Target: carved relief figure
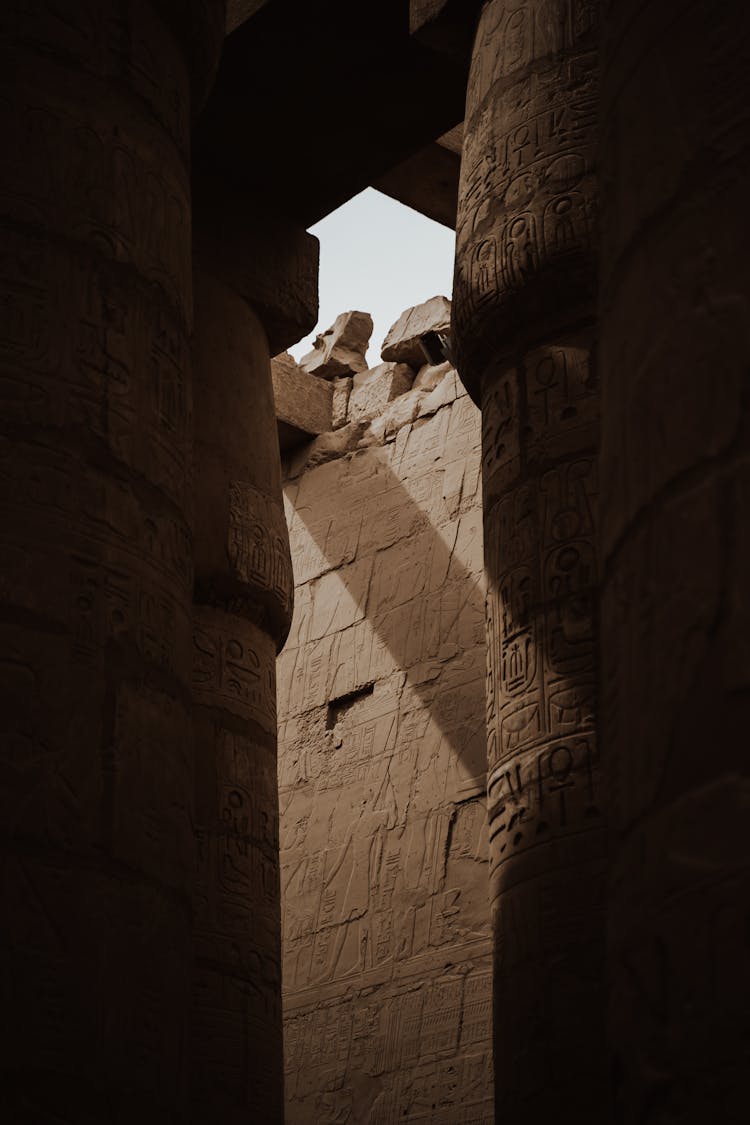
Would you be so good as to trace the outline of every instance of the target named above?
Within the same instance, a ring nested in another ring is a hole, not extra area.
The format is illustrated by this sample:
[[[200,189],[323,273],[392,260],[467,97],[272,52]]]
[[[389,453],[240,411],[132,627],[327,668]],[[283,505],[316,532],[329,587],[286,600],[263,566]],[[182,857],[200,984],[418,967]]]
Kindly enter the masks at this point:
[[[358,957],[357,964],[347,971],[363,971],[373,964],[373,947],[372,920],[369,916],[371,904],[380,887],[381,871],[386,832],[396,824],[395,798],[386,771],[380,786],[370,785],[363,801],[358,819],[354,821],[336,860],[325,878],[323,894],[333,888],[339,875],[343,872],[339,885],[345,880],[342,905],[339,911],[336,939],[326,975],[329,979],[334,976],[347,936],[347,925],[356,920],[359,924]]]
[[[519,289],[539,271],[539,256],[537,238],[537,223],[535,215],[528,211],[512,217],[506,223],[503,236],[503,271],[506,284],[509,289]]]

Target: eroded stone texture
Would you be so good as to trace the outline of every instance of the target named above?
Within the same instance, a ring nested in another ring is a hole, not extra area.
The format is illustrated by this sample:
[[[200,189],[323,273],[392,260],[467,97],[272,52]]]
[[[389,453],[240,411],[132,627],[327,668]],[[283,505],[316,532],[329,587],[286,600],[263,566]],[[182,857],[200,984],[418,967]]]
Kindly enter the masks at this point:
[[[663,3],[646,9],[629,1],[610,6],[603,57],[603,183],[607,186],[602,255],[602,558],[603,762],[612,799],[613,859],[609,920],[610,1034],[616,1120],[627,1125],[642,1121],[741,1121],[746,1114],[747,1044],[750,1038],[747,927],[750,846],[747,732],[750,720],[749,473],[750,272],[747,239],[748,162],[744,159],[750,122],[747,9],[733,5]]]
[[[599,1124],[607,1113],[604,1043],[604,834],[595,723],[596,678],[596,544],[598,396],[592,361],[596,191],[594,170],[596,99],[595,4],[576,0],[533,0],[510,7],[496,0],[485,5],[478,27],[467,100],[454,293],[454,338],[462,379],[482,406],[482,467],[487,597],[488,798],[494,943],[494,1037],[496,1118],[506,1124],[546,1120]]]
[[[347,420],[348,404],[352,386],[352,377],[342,377],[340,378],[335,378],[332,383],[333,389],[331,429],[337,429],[345,425]]]
[[[326,378],[345,377],[367,370],[367,363],[365,357],[373,327],[373,322],[369,312],[351,311],[339,315],[332,326],[316,337],[313,350],[300,359],[300,366],[310,373]]]
[[[414,387],[420,389],[433,390],[441,381],[444,376],[451,368],[450,363],[447,362],[437,365],[426,363],[422,364],[418,369],[414,382]]]
[[[511,354],[555,331],[567,331],[577,318],[589,322],[596,293],[595,239],[597,204],[593,142],[598,105],[596,44],[598,0],[525,0],[511,8],[497,1],[486,4],[478,26],[468,90],[457,234],[453,316],[459,371],[477,402],[482,372],[501,355]]]
[[[405,364],[384,363],[354,376],[352,388],[348,404],[348,420],[353,422],[372,419],[390,402],[411,388],[414,378],[414,371]]]
[[[282,452],[306,442],[310,437],[332,430],[332,421],[334,388],[332,383],[309,374],[300,367],[289,353],[285,352],[272,358],[271,365],[274,400],[280,447]]]
[[[418,422],[405,419],[387,435],[375,418],[363,432],[380,434],[369,447],[299,472],[285,487],[296,582],[295,613],[289,641],[278,661],[287,1119],[288,1125],[390,1125],[394,1122],[492,1123],[490,1016],[491,994],[485,791],[484,670],[485,662],[478,412],[460,386],[459,394]]]
[[[3,845],[1,950],[3,986],[2,1117],[17,1124],[183,1121],[187,1118],[185,1042],[188,1022],[193,851],[190,710],[190,608],[192,596],[189,337],[191,329],[190,195],[186,157],[191,109],[190,80],[201,87],[210,75],[190,68],[223,23],[221,4],[191,4],[182,27],[163,21],[161,4],[30,0],[1,8],[0,142],[2,149],[0,289],[4,323],[0,340],[1,668],[0,745]]]
[[[210,193],[204,182],[195,214],[195,476],[196,480],[195,603],[193,622],[193,690],[196,766],[195,820],[197,844],[194,946],[195,957],[191,1071],[194,1120],[283,1122],[283,1097],[275,661],[291,622],[293,583],[287,527],[283,507],[268,334],[253,306],[254,294],[275,330],[291,331],[295,310],[307,310],[316,299],[302,285],[286,309],[283,300],[305,274],[294,268],[277,296],[278,308],[269,307],[268,279],[254,279],[248,262],[241,266],[206,214]],[[215,184],[216,202],[227,213],[243,202]],[[308,257],[304,234],[287,236],[296,249],[290,266]],[[283,279],[283,260],[273,267]],[[236,211],[238,235],[243,231]]]
[[[425,351],[421,341],[431,333],[448,332],[451,318],[451,302],[444,297],[436,296],[420,305],[407,309],[390,329],[382,346],[381,356],[384,361],[392,361],[408,364],[417,372],[430,357]]]

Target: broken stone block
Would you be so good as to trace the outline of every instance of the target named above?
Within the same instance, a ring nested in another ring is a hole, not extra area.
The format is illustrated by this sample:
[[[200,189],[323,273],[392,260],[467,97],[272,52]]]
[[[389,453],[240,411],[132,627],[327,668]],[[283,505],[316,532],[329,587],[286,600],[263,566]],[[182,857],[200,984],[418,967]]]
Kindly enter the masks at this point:
[[[437,387],[447,373],[452,369],[450,362],[447,361],[436,365],[427,363],[422,367],[419,370],[414,381],[414,388],[422,389],[426,391],[430,391]]]
[[[336,430],[319,435],[307,446],[299,451],[290,464],[287,476],[290,480],[300,475],[303,471],[343,456],[356,448],[364,430],[364,423],[358,420]]]
[[[346,424],[349,399],[352,387],[352,377],[341,377],[333,380],[332,385],[333,390],[332,405],[332,413],[331,428],[335,430]]]
[[[354,376],[352,389],[349,401],[348,414],[349,421],[367,420],[380,413],[387,404],[411,388],[415,374],[408,365],[397,363],[383,363],[370,370]]]
[[[332,429],[332,411],[333,389],[329,383],[308,373],[300,368],[292,356],[285,352],[273,358],[271,364],[274,398],[280,449],[284,452],[308,441],[312,437]]]
[[[300,361],[300,365],[308,372],[328,379],[356,374],[367,369],[365,356],[373,328],[373,321],[369,313],[358,311],[349,311],[339,315],[332,326],[316,337],[312,351],[306,354]]]
[[[368,425],[358,443],[358,449],[364,449],[372,446],[383,445],[386,439],[386,422],[385,417],[381,415],[373,419],[369,426]]]
[[[381,356],[384,361],[394,361],[408,364],[416,371],[423,367],[426,362],[439,363],[439,357],[434,354],[436,343],[435,337],[437,333],[446,333],[450,330],[451,302],[443,296],[436,296],[426,302],[406,310],[389,330],[382,347]]]
[[[443,377],[433,390],[424,397],[419,410],[419,416],[423,417],[434,413],[441,408],[455,401],[459,393],[459,385],[456,371],[449,365]]]
[[[394,436],[402,427],[414,421],[419,413],[421,404],[426,395],[425,391],[413,388],[393,401],[382,414],[385,425],[385,437],[389,438]]]

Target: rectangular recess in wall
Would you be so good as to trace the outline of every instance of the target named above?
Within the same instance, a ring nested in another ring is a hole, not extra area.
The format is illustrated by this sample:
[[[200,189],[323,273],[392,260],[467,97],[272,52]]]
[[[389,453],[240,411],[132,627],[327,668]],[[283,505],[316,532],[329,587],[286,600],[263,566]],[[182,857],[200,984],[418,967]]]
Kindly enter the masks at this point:
[[[374,690],[374,682],[371,682],[355,690],[328,702],[327,708],[326,729],[332,730],[345,715],[361,701],[372,695]]]

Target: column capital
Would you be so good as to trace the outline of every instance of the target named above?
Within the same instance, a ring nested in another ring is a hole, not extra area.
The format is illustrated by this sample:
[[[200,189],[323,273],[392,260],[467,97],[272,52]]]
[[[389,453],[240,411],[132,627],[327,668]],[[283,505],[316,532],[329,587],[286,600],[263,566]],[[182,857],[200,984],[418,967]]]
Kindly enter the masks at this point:
[[[319,241],[298,224],[271,210],[266,203],[245,192],[198,174],[194,181],[194,244],[203,269],[228,285],[251,306],[261,321],[268,337],[270,354],[279,354],[311,332],[317,322]]]
[[[594,321],[597,285],[599,187],[595,169],[597,138],[597,3],[592,0],[577,6],[574,21],[568,0],[536,0],[512,12],[495,0],[485,5],[479,21],[468,87],[456,234],[456,264],[453,298],[453,337],[460,376],[477,403],[480,399],[480,382],[491,366],[517,360],[527,349]]]

